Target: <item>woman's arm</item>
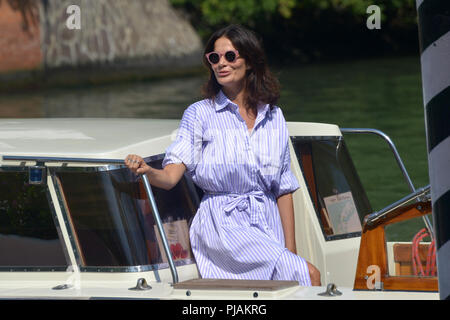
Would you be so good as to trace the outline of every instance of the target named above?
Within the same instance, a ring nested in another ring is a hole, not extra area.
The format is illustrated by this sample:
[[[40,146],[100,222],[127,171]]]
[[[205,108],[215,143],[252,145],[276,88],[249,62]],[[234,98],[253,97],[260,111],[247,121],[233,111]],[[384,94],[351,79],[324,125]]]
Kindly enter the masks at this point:
[[[171,189],[179,182],[183,175],[187,167],[182,163],[174,163],[166,165],[163,169],[156,169],[151,167],[146,164],[142,157],[135,155],[128,155],[125,159],[125,163],[134,173],[139,174],[147,174],[150,183],[154,186],[167,190]]]
[[[287,249],[297,255],[296,249],[295,236],[295,227],[294,214],[292,193],[287,193],[277,198],[277,203],[279,210],[283,227],[285,239],[286,244],[285,245]],[[312,286],[321,286],[321,278],[320,271],[313,265],[307,261],[306,261],[308,268]]]
[[[285,245],[288,250],[296,254],[295,230],[294,211],[292,193],[287,193],[280,196],[277,200],[277,204],[279,211],[283,228],[285,240]]]

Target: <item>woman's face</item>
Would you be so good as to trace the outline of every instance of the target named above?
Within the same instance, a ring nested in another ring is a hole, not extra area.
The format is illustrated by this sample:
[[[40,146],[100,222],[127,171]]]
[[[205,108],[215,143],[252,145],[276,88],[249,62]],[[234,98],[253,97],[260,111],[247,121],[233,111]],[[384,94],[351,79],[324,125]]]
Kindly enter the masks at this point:
[[[222,54],[218,63],[210,65],[213,71],[219,84],[228,89],[237,89],[243,86],[246,74],[246,70],[249,68],[246,64],[245,59],[239,56],[234,62],[228,62],[224,55],[227,51],[236,50],[231,42],[228,38],[224,37],[219,37],[215,42],[214,47],[214,51]]]

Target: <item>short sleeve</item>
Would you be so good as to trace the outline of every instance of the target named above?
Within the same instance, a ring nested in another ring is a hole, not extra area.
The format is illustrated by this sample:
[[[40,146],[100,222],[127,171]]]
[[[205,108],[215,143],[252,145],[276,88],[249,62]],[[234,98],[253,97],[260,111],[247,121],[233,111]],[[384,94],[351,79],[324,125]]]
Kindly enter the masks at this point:
[[[300,186],[297,179],[291,170],[291,159],[290,154],[289,145],[287,144],[283,155],[280,179],[278,186],[278,188],[275,188],[275,194],[276,198],[277,198],[284,194],[291,193],[298,189]]]
[[[282,140],[284,145],[281,157],[281,164],[279,180],[275,184],[275,186],[273,190],[276,197],[277,198],[284,194],[291,193],[298,189],[300,186],[297,179],[291,170],[291,161],[289,145],[289,135],[285,119],[281,110],[279,110],[280,114],[279,123],[281,135],[280,139]]]
[[[197,116],[196,107],[195,105],[190,105],[185,111],[181,120],[175,139],[166,150],[166,153],[162,163],[163,168],[167,165],[173,163],[183,163],[186,165],[188,172],[192,175],[195,170],[196,166],[200,159],[202,143],[202,126]]]

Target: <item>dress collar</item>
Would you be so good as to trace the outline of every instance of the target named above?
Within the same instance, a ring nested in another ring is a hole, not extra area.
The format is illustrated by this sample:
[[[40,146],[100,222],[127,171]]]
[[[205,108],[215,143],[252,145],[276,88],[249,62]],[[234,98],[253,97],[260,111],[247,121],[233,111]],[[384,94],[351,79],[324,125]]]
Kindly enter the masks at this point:
[[[215,104],[215,108],[217,112],[218,111],[224,108],[228,105],[231,104],[235,106],[236,106],[235,104],[231,102],[228,98],[223,92],[221,89],[216,96],[214,100]]]
[[[221,110],[227,106],[229,105],[237,109],[239,107],[234,103],[224,94],[222,90],[220,90],[216,96],[214,100],[215,106],[215,110],[217,111]],[[265,116],[266,115],[269,110],[270,112],[269,104],[260,104],[258,107],[258,115],[262,114],[261,113]],[[271,114],[269,111],[269,115]]]

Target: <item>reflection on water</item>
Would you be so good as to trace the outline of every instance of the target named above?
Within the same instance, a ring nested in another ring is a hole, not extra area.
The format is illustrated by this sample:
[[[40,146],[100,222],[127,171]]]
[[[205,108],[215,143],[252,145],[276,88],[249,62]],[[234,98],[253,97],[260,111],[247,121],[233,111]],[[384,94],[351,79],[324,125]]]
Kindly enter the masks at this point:
[[[197,76],[188,78],[170,79],[140,83],[132,83],[121,85],[114,85],[83,88],[58,89],[36,92],[0,96],[0,118],[6,118],[73,117],[142,118],[180,118],[186,106],[200,97],[200,89],[204,78]]]

